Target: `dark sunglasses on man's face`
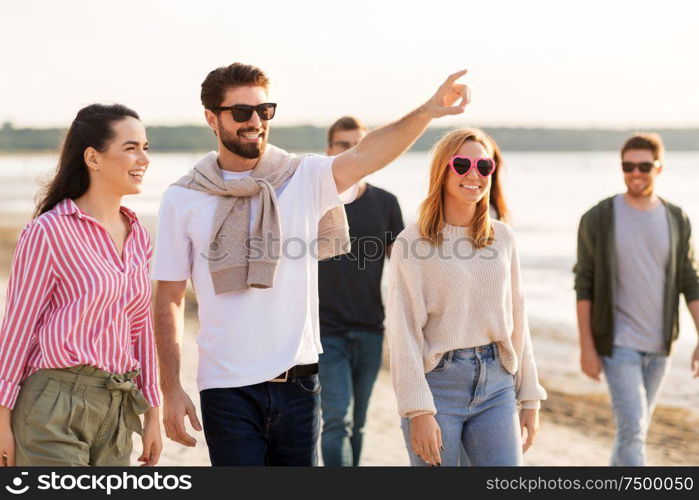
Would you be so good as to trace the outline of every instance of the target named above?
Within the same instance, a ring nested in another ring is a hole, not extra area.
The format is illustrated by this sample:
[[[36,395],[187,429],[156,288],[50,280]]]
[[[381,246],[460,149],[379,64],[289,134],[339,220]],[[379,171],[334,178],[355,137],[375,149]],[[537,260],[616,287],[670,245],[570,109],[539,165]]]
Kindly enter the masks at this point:
[[[345,150],[347,150],[357,145],[353,144],[347,141],[333,141],[330,146],[332,147],[336,147]]]
[[[658,161],[650,162],[643,162],[637,163],[625,161],[622,164],[622,169],[624,173],[631,173],[637,168],[642,173],[646,174],[650,172],[654,167],[660,166]]]
[[[261,120],[271,120],[275,114],[277,103],[262,103],[262,104],[255,106],[240,104],[225,107],[221,106],[214,108],[214,111],[222,111],[227,110],[231,111],[234,121],[240,123],[248,121],[252,116],[253,112],[257,112],[257,113]]]

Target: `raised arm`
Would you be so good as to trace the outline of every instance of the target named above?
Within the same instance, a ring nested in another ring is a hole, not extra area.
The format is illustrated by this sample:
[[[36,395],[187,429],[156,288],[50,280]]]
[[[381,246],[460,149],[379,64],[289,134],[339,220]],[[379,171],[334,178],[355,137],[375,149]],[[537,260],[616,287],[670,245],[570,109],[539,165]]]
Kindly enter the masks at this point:
[[[338,193],[343,192],[366,176],[386,166],[405,152],[424,131],[432,119],[448,115],[462,114],[470,99],[470,92],[466,85],[455,83],[459,78],[466,74],[467,70],[462,70],[449,76],[432,97],[424,104],[394,123],[373,130],[367,134],[359,144],[336,157],[333,163],[333,171]]]

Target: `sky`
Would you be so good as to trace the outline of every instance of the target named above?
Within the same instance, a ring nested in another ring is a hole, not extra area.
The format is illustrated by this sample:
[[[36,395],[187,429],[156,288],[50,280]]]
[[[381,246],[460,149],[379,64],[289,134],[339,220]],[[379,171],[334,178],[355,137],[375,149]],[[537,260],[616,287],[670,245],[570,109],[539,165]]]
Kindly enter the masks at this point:
[[[279,103],[274,125],[311,124],[325,126],[343,114],[354,114],[373,127],[397,119],[429,98],[449,74],[465,67],[470,73],[461,80],[471,88],[472,102],[462,116],[440,119],[438,125],[585,127],[672,127],[699,126],[699,67],[695,62],[699,40],[699,3],[679,0],[587,0],[583,1],[513,0],[434,0],[414,2],[373,0],[313,1],[124,0],[107,2],[100,0],[0,0],[0,122],[10,121],[17,126],[67,126],[79,108],[93,102],[122,102],[138,111],[146,125],[204,124],[199,95],[201,81],[211,69],[238,61],[260,66],[272,80],[270,100]]]

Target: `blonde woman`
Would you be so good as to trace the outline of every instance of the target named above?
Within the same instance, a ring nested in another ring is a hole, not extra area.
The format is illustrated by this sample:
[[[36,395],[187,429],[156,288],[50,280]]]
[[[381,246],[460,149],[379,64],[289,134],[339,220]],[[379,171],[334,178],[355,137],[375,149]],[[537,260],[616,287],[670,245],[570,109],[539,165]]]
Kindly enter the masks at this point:
[[[492,138],[477,129],[460,129],[447,134],[435,147],[431,170],[429,192],[420,209],[418,222],[407,227],[395,241],[390,266],[390,281],[387,311],[391,369],[405,439],[412,465],[458,465],[462,445],[471,466],[521,466],[523,453],[531,446],[537,431],[540,401],[546,398],[546,391],[539,385],[527,321],[515,237],[510,227],[489,217],[489,200],[494,173],[502,164],[500,152]]]

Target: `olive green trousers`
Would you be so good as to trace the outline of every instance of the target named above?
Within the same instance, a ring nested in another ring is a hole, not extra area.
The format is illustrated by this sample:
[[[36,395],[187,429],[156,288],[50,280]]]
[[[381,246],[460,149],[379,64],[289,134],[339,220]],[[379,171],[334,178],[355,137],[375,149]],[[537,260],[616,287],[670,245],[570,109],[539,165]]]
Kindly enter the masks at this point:
[[[68,368],[40,370],[28,377],[22,384],[18,399],[12,412],[12,428],[15,439],[16,461],[17,466],[129,466],[132,448],[132,432],[142,434],[142,427],[139,415],[150,407],[133,380],[139,372],[135,371],[124,374],[113,374],[88,365],[80,365]]]

